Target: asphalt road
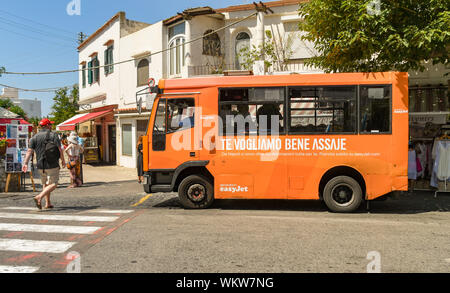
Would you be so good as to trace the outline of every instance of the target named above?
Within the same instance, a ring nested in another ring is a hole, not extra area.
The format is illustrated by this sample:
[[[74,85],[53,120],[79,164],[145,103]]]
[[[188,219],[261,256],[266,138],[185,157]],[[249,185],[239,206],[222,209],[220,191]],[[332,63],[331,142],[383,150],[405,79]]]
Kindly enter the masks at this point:
[[[0,194],[0,266],[40,268],[36,272],[62,272],[67,270],[67,252],[79,253],[79,271],[84,272],[127,272],[204,273],[277,272],[285,273],[320,272],[367,272],[367,267],[387,273],[398,272],[450,272],[450,194],[439,194],[436,199],[433,193],[418,192],[371,203],[369,211],[364,205],[354,214],[338,214],[329,212],[323,204],[317,201],[227,200],[217,201],[212,208],[205,210],[186,210],[181,207],[175,194],[159,194],[146,195],[141,186],[132,181],[109,183],[95,182],[78,189],[59,188],[53,195],[55,210],[40,212],[33,211],[32,193],[12,194]],[[2,250],[1,245],[7,246],[11,239],[43,241],[62,241],[75,243],[63,253]],[[92,234],[5,231],[1,229],[10,229],[11,223],[26,224],[93,227],[99,228]],[[44,219],[17,219],[9,213],[32,215],[54,215],[75,216],[64,220]],[[102,222],[95,218],[83,220],[80,216],[97,216],[114,217],[108,222]]]

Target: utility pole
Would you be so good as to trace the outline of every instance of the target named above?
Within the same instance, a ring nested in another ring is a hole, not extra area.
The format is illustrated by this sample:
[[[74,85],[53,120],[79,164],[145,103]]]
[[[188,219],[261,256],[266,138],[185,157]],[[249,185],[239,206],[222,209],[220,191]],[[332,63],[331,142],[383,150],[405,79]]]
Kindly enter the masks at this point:
[[[78,43],[79,45],[84,42],[84,41],[87,37],[87,35],[86,35],[82,32],[81,31],[78,35]]]

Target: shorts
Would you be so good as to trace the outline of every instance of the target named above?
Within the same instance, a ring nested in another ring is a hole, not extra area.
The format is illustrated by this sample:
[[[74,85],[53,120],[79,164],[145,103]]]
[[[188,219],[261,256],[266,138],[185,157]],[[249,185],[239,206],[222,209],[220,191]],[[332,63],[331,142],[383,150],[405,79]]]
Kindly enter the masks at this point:
[[[42,184],[45,185],[58,184],[59,179],[59,175],[60,169],[58,166],[57,168],[47,169],[45,171],[41,169],[38,169],[38,171],[41,177]]]

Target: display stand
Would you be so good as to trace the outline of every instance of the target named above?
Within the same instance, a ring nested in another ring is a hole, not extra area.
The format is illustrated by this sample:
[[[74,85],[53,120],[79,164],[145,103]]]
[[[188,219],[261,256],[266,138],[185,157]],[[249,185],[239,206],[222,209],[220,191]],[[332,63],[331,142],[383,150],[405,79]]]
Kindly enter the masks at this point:
[[[8,193],[9,191],[9,187],[11,179],[11,175],[13,175],[13,174],[18,176],[18,188],[20,192],[21,190],[21,186],[22,174],[27,174],[25,173],[8,173],[7,176],[5,188],[5,193]],[[34,181],[34,180],[31,170],[30,172],[26,172],[30,174],[31,183],[32,181],[33,192],[36,192]]]

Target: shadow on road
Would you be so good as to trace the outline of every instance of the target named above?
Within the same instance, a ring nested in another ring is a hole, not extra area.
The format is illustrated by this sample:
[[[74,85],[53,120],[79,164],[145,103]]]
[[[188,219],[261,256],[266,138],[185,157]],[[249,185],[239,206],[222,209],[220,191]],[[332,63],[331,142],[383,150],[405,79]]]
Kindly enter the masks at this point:
[[[369,201],[369,209],[364,201],[355,213],[366,213],[368,212],[376,214],[415,214],[431,212],[450,212],[450,193],[439,193],[435,199],[434,192],[423,191],[414,193],[409,195],[405,193],[395,197],[387,197],[380,200]],[[329,211],[323,201],[311,200],[250,200],[236,199],[230,200],[216,200],[212,206],[211,209],[236,210],[267,210],[321,212]],[[183,208],[177,197],[163,200],[153,205],[154,208]]]

